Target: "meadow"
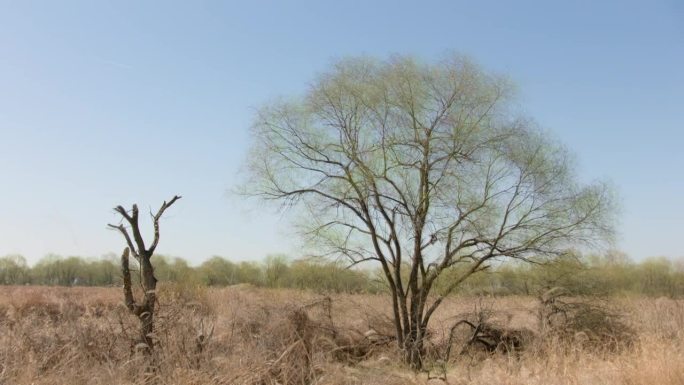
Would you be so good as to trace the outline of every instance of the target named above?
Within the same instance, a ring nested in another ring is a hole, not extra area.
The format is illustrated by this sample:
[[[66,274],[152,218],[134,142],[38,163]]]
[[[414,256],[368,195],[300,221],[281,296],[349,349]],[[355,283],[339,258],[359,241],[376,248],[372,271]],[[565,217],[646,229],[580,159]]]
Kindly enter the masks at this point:
[[[220,288],[166,283],[159,288],[154,350],[149,356],[136,348],[137,320],[123,307],[121,288],[22,286],[0,286],[0,384],[291,384],[684,384],[684,300],[635,296],[612,297],[607,300],[571,298],[569,304],[588,302],[607,312],[584,314],[585,322],[568,333],[547,333],[540,316],[544,311],[539,299],[531,296],[452,296],[439,310],[431,326],[424,372],[412,372],[402,362],[400,352],[392,338],[389,297],[382,294],[321,294],[304,290],[259,288],[246,284]],[[504,342],[488,352],[481,344],[470,344],[472,329],[459,327],[450,335],[451,326],[463,318],[475,323],[482,320],[508,337],[518,338],[508,347]],[[616,324],[603,324],[608,315]],[[622,327],[622,335],[609,328]]]

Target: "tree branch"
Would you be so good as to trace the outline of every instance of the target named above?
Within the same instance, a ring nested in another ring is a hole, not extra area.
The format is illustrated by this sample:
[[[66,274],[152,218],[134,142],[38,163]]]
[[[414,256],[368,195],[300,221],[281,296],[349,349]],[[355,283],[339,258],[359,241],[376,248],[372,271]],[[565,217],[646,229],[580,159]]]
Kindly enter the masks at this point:
[[[158,244],[159,240],[159,221],[165,210],[175,203],[182,196],[175,195],[169,202],[165,201],[163,203],[159,209],[157,213],[153,218],[154,232],[154,239],[152,244],[147,251],[148,255],[152,255]]]

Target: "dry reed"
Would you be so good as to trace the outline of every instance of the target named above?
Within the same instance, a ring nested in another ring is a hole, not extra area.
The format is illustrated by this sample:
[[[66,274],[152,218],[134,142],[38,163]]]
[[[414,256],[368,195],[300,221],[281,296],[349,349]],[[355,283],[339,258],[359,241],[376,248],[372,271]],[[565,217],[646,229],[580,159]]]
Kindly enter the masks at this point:
[[[440,361],[448,331],[456,320],[480,307],[488,310],[489,322],[513,330],[526,329],[539,334],[537,300],[526,297],[486,298],[450,298],[435,317],[431,332],[427,372],[413,373],[400,364],[400,355],[393,342],[388,299],[380,295],[335,295],[326,297],[302,291],[258,289],[248,286],[213,289],[161,285],[155,355],[152,359],[135,351],[136,322],[121,304],[121,291],[114,288],[0,287],[0,384],[211,384],[427,384],[444,383],[457,384],[684,384],[684,301],[668,299],[624,298],[610,300],[611,305],[625,313],[624,322],[636,333],[633,343],[623,349],[588,349],[581,339],[546,337],[541,345],[519,351],[477,352],[453,355],[447,362]],[[437,375],[443,379],[428,379]]]

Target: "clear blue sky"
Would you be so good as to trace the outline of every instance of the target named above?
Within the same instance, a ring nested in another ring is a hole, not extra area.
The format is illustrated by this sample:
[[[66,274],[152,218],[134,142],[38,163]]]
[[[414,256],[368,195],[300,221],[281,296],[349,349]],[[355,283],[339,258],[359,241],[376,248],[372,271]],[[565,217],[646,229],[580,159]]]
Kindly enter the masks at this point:
[[[235,184],[248,144],[248,130],[255,108],[274,97],[302,92],[315,75],[325,70],[334,59],[350,55],[413,54],[430,61],[450,50],[468,54],[489,70],[506,73],[519,84],[523,108],[576,152],[583,180],[610,179],[621,193],[622,209],[617,246],[636,259],[657,255],[684,256],[684,37],[684,3],[680,0],[640,1],[254,1],[233,2],[171,1],[0,1],[0,255],[19,252],[33,262],[51,251],[63,255],[97,256],[122,250],[122,238],[104,225],[118,219],[111,209],[114,205],[138,202],[145,211],[178,193],[184,196],[163,220],[159,253],[183,257],[195,263],[216,254],[236,259],[261,259],[265,254],[281,252],[296,256],[297,246],[287,220],[228,193]]]

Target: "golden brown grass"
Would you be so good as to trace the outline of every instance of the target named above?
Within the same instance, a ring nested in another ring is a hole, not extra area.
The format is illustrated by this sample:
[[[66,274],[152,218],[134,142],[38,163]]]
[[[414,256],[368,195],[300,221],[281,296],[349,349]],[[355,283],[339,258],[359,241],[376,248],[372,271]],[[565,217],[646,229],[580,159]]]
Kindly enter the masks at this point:
[[[156,337],[158,346],[152,358],[135,352],[133,345],[138,325],[122,304],[120,288],[0,287],[0,384],[130,384],[147,383],[170,384],[438,384],[444,380],[428,379],[428,373],[413,373],[400,364],[400,354],[392,343],[383,339],[393,331],[387,315],[390,303],[381,295],[333,295],[329,299],[313,293],[287,290],[268,290],[242,286],[220,289],[161,286]],[[519,352],[489,354],[469,349],[445,363],[438,362],[450,326],[466,312],[488,310],[492,321],[505,328],[538,332],[536,299],[523,297],[501,298],[454,298],[445,303],[433,322],[428,366],[431,377],[447,371],[446,382],[455,384],[684,384],[684,300],[635,298],[611,300],[611,306],[623,310],[628,324],[636,331],[636,341],[619,349],[588,348],[583,338],[567,339],[547,338]],[[208,342],[198,344],[198,334],[207,335],[213,326],[214,332]]]

